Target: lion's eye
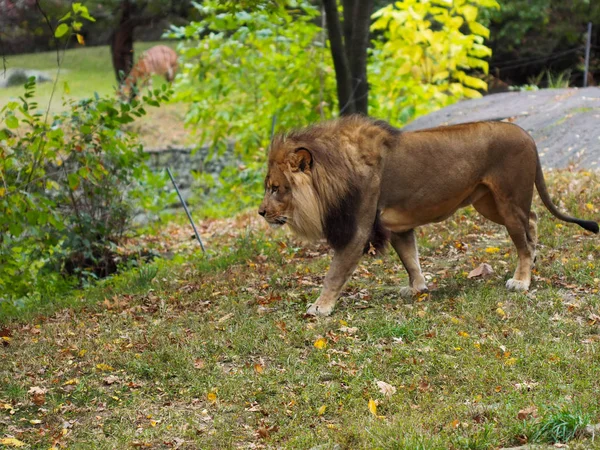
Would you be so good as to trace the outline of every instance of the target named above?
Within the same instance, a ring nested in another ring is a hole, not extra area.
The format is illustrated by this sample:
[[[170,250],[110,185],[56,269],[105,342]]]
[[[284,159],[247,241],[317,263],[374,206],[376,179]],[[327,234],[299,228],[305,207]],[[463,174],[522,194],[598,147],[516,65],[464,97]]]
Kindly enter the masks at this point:
[[[273,192],[271,193],[275,193],[278,192],[279,188],[278,186],[272,186],[271,191]]]

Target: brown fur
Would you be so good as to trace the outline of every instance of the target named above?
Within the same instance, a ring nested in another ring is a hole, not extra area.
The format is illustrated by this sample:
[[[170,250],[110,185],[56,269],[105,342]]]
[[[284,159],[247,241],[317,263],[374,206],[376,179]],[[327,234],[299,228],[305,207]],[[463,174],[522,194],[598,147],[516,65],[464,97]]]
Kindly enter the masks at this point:
[[[547,208],[557,217],[598,233],[597,223],[567,216],[557,210],[547,192],[535,144],[532,138],[516,125],[499,122],[479,122],[412,132],[402,132],[386,123],[359,116],[350,116],[279,136],[274,139],[270,148],[264,200],[258,212],[273,226],[288,223],[294,232],[308,239],[326,238],[335,251],[321,296],[308,310],[309,314],[330,315],[341,289],[355,268],[362,253],[374,246],[382,247],[390,233],[392,243],[409,275],[409,286],[401,291],[404,295],[427,291],[427,286],[419,265],[414,228],[429,223],[444,220],[458,209],[471,204],[485,217],[506,227],[518,251],[519,263],[514,277],[506,283],[511,290],[528,290],[537,237],[535,213],[530,211],[534,184]]]
[[[158,45],[150,48],[143,53],[133,67],[126,79],[124,85],[124,91],[127,95],[131,95],[134,86],[141,85],[145,85],[153,74],[164,76],[167,82],[172,82],[178,69],[177,53],[169,47],[164,45]]]

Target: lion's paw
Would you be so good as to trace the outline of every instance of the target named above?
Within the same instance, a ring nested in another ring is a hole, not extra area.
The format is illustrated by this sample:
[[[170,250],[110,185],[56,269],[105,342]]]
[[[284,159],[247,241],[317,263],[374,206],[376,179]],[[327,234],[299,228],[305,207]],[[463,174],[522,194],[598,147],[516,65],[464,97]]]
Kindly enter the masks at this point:
[[[306,315],[313,316],[324,316],[322,317],[328,316],[331,314],[334,308],[334,305],[320,305],[316,303],[310,305],[306,313]]]
[[[529,282],[522,281],[511,278],[506,283],[506,287],[508,290],[515,291],[527,291],[529,288]]]
[[[400,289],[400,295],[402,298],[409,299],[422,294],[428,292],[428,288],[425,286],[421,286],[420,289],[416,289],[409,286],[405,286]]]

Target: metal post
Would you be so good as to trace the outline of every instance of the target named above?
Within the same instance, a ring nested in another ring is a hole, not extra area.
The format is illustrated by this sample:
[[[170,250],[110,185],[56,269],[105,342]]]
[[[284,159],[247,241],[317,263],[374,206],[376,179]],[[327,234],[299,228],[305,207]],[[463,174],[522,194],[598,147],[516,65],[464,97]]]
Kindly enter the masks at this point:
[[[592,27],[592,23],[590,22],[589,21],[588,26],[587,37],[585,55],[585,60],[584,77],[583,88],[587,87],[588,79],[589,65],[590,53],[591,41]]]
[[[179,198],[181,203],[183,206],[198,241],[204,254],[206,253],[205,249],[199,234],[186,204],[180,192],[172,174],[169,167],[167,167],[167,171],[170,178],[174,186]]]

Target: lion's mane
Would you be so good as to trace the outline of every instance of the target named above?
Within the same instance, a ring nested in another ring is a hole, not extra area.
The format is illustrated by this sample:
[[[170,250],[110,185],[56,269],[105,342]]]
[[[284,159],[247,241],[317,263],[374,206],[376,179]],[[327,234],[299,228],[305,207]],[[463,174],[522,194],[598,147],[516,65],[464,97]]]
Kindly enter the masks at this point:
[[[288,223],[295,233],[309,240],[314,240],[324,237],[335,250],[345,247],[357,232],[357,216],[362,199],[360,186],[364,184],[365,178],[372,176],[373,156],[381,153],[369,150],[374,147],[383,145],[391,148],[402,132],[383,121],[377,121],[361,116],[357,115],[315,125],[311,127],[276,136],[271,145],[272,149],[291,144],[297,148],[305,148],[310,151],[312,158],[309,177],[304,171],[293,172],[288,170],[284,174],[291,184],[294,206],[293,215]],[[381,224],[378,211],[375,217],[371,233],[365,245],[365,253],[370,250],[383,251],[389,239],[389,232]]]

